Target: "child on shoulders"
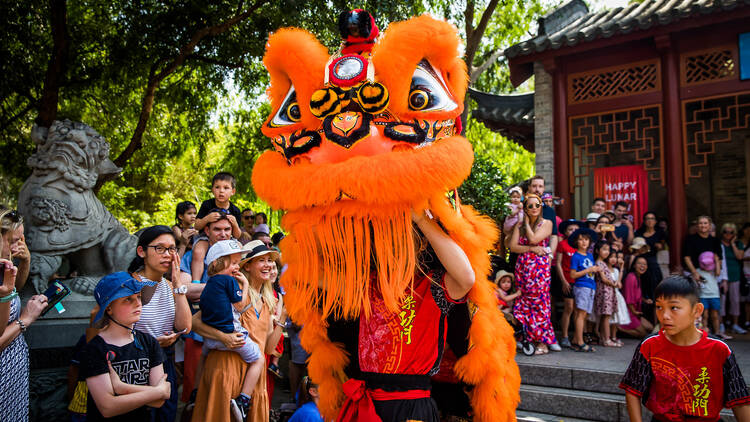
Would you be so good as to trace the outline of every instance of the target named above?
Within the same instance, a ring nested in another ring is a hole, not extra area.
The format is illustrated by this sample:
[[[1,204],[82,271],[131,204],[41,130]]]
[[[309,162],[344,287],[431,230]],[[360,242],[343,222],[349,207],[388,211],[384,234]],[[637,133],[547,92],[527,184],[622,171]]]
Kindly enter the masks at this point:
[[[642,422],[641,402],[653,413],[653,421],[719,421],[722,408],[731,408],[738,421],[750,421],[750,395],[732,350],[722,341],[708,337],[706,331],[696,328],[695,321],[703,312],[703,304],[699,302],[699,288],[693,281],[681,276],[670,276],[662,281],[655,289],[655,300],[656,316],[662,328],[658,334],[646,338],[637,348],[619,387],[626,391],[626,400],[630,421]]]
[[[219,220],[222,214],[226,215],[232,227],[232,237],[236,239],[240,238],[242,234],[239,224],[241,220],[241,210],[229,200],[236,193],[236,184],[234,176],[230,173],[226,172],[220,172],[213,176],[212,185],[212,191],[214,198],[203,201],[197,215],[195,222],[195,229],[199,231],[200,235],[194,238],[193,249],[193,253],[191,265],[191,272],[193,280],[200,280],[204,270],[204,260],[209,246],[208,241],[208,237],[203,230],[208,224]]]

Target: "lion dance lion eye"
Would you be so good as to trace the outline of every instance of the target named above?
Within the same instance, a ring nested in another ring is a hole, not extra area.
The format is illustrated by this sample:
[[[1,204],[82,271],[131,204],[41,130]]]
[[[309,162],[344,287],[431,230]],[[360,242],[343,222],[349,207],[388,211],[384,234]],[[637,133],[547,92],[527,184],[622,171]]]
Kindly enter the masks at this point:
[[[442,77],[426,60],[422,60],[418,65],[412,76],[408,101],[408,105],[411,110],[418,111],[453,111],[457,106],[445,84]]]
[[[301,111],[296,98],[296,93],[293,85],[289,90],[280,108],[269,123],[270,126],[275,127],[290,125],[299,122],[301,119]]]

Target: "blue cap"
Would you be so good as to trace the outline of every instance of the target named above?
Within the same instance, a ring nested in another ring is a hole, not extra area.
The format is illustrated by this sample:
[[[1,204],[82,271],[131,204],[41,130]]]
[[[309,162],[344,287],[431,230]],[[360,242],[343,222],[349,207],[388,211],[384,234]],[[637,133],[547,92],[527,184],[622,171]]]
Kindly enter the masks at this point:
[[[100,320],[107,308],[114,300],[139,293],[143,287],[150,286],[155,286],[157,282],[148,281],[140,282],[133,278],[128,272],[122,271],[107,275],[100,280],[95,288],[94,293],[95,298],[100,308],[93,322]]]

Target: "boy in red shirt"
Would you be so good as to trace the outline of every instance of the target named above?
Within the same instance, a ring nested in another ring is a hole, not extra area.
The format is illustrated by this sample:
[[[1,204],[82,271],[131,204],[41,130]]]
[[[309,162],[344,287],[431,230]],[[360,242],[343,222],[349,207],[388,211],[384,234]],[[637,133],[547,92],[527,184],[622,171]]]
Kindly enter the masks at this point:
[[[731,350],[723,341],[708,337],[706,332],[695,327],[695,320],[703,313],[703,305],[699,302],[698,287],[693,281],[681,276],[671,276],[660,283],[655,290],[656,315],[662,328],[658,334],[647,338],[639,345],[619,387],[626,391],[626,400],[630,421],[642,422],[641,401],[653,413],[653,421],[718,421],[720,411],[725,407],[732,408],[736,419],[741,422],[750,421],[750,394]]]

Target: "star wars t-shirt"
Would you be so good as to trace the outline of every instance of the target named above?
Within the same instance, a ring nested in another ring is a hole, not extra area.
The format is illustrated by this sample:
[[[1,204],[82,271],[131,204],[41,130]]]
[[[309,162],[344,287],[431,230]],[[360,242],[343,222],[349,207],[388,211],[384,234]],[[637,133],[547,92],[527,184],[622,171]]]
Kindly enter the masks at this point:
[[[571,256],[570,266],[571,270],[582,271],[591,267],[594,265],[594,260],[591,254],[584,255],[577,252]],[[575,285],[581,287],[586,287],[596,290],[596,283],[592,274],[588,273],[580,277],[575,280]]]
[[[683,421],[687,419],[698,421],[719,421],[719,413],[724,406],[728,408],[750,403],[750,394],[731,350],[722,340],[709,338],[704,330],[702,337],[696,344],[689,346],[678,346],[669,341],[662,332],[644,340],[635,351],[634,356],[620,384],[620,388],[642,399],[645,406],[654,413],[654,420],[665,421]]]
[[[164,360],[164,355],[158,342],[154,337],[136,330],[135,337],[139,345],[140,349],[133,342],[120,347],[106,343],[100,336],[94,337],[85,347],[81,356],[80,371],[81,380],[100,375],[109,373],[106,357],[108,351],[116,353],[111,365],[124,383],[136,385],[149,385],[149,377],[150,369],[162,364]],[[148,408],[144,405],[125,414],[109,418],[102,417],[89,391],[87,402],[87,421],[144,421],[149,420]]]

